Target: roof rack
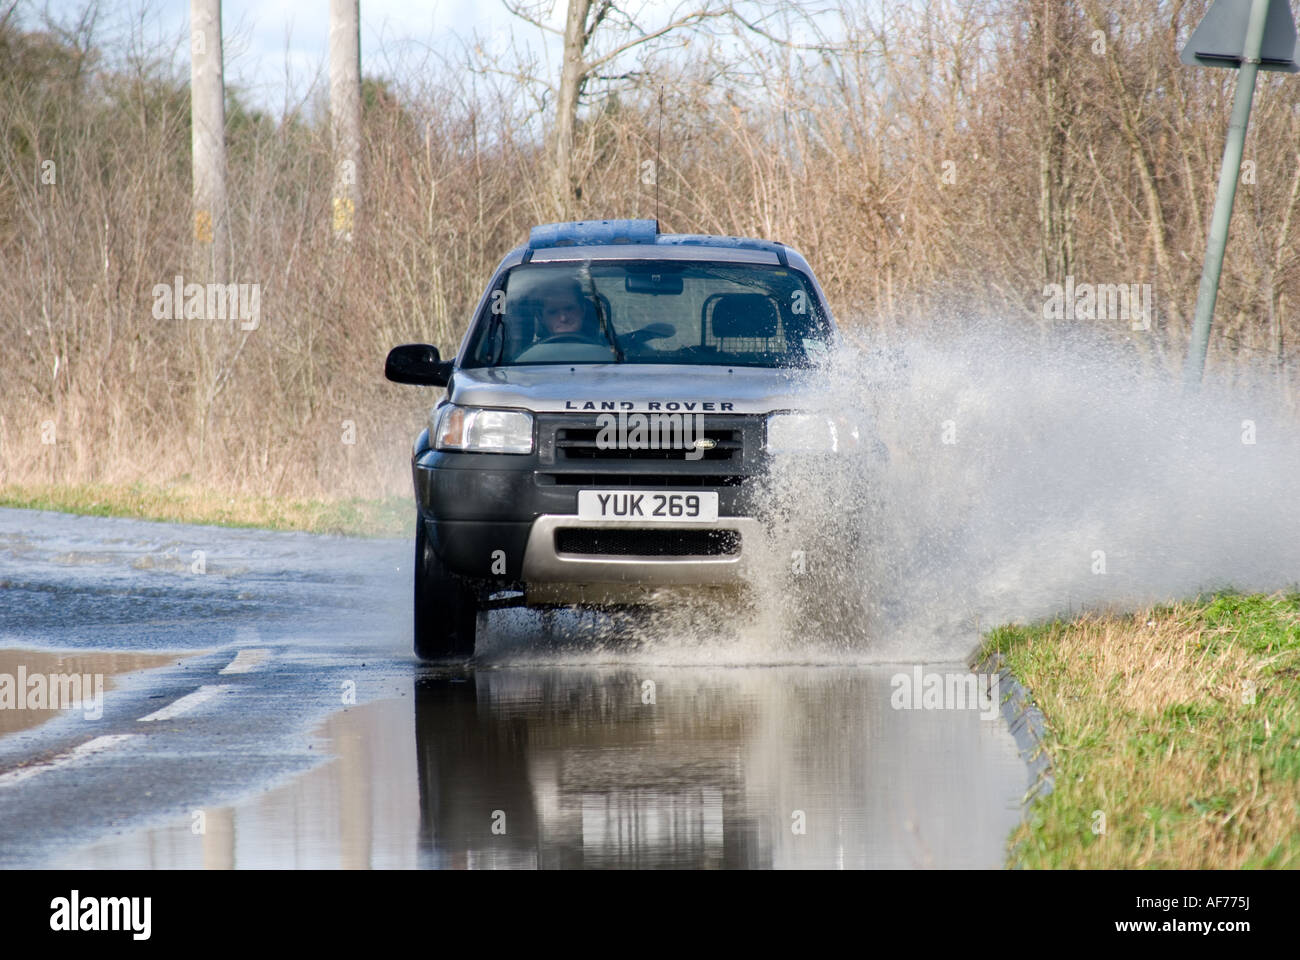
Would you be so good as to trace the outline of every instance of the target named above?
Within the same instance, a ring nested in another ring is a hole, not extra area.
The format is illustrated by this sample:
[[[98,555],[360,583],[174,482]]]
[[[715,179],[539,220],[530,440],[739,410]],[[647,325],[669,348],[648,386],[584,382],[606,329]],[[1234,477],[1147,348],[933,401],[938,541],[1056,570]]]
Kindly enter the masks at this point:
[[[782,267],[788,267],[788,263],[785,245],[778,242],[752,238],[693,234],[671,234],[659,236],[656,242],[663,245],[708,246],[741,249],[757,250],[774,253]]]
[[[788,264],[785,245],[777,242],[751,238],[718,236],[697,234],[659,234],[657,220],[639,219],[614,219],[610,220],[562,222],[535,226],[530,231],[528,246],[523,256],[523,262],[530,262],[534,250],[559,247],[622,244],[694,246],[706,246],[765,251],[774,254],[783,268]]]

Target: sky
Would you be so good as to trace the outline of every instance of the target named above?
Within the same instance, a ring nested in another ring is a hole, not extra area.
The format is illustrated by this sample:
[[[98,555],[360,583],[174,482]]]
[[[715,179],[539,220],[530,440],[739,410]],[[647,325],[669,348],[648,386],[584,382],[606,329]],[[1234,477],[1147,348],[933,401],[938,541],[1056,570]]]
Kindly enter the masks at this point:
[[[222,0],[222,19],[227,84],[240,86],[254,104],[277,112],[287,99],[303,96],[314,77],[325,85],[326,75],[329,0]],[[517,44],[542,56],[552,55],[540,30],[510,15],[500,0],[360,0],[362,72],[368,75],[392,73],[381,54],[384,49],[418,55],[424,47],[449,52],[476,34],[489,46],[508,44],[512,30]],[[143,22],[145,40],[184,39],[188,33],[190,0],[101,0],[101,36],[121,36],[132,22]],[[88,0],[47,0],[50,12],[61,20],[75,18]],[[30,22],[45,4],[40,0],[28,0],[20,5]],[[559,0],[547,21],[562,25],[564,4]],[[188,65],[188,46],[179,46],[177,64]],[[649,7],[670,7],[669,3],[650,3]]]
[[[541,76],[554,82],[560,70],[560,38],[510,14],[501,0],[360,0],[362,74],[401,79],[431,53],[456,58],[466,44],[480,45],[489,54],[499,53],[501,64],[517,64],[519,53],[537,60]],[[278,117],[299,110],[313,93],[319,98],[328,91],[328,0],[222,0],[222,20],[226,88],[237,89],[243,102]],[[100,0],[95,43],[111,55],[141,44],[145,50],[171,49],[178,76],[188,78],[190,0]],[[59,22],[74,21],[91,0],[19,0],[20,15],[30,29],[38,26],[40,10],[47,8]],[[649,30],[667,21],[683,0],[628,0],[619,6]],[[526,5],[557,31],[563,27],[567,0],[524,0]],[[900,0],[873,0],[884,7]]]

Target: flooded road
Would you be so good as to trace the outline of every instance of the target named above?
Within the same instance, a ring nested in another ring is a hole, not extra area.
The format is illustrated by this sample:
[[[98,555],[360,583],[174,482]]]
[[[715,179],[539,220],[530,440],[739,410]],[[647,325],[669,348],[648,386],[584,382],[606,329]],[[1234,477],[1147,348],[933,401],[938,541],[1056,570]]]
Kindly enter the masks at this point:
[[[998,867],[1030,778],[990,690],[954,709],[902,696],[913,677],[966,675],[961,663],[881,661],[869,651],[831,653],[758,645],[740,631],[719,644],[639,637],[635,644],[610,643],[608,626],[584,616],[493,613],[487,654],[468,667],[423,666],[409,655],[409,544],[167,525],[0,510],[0,671],[56,672],[58,655],[138,657],[106,684],[101,717],[80,709],[54,711],[0,738],[0,864],[6,867],[251,868],[715,867],[746,868]],[[193,572],[194,551],[204,551],[203,574]]]

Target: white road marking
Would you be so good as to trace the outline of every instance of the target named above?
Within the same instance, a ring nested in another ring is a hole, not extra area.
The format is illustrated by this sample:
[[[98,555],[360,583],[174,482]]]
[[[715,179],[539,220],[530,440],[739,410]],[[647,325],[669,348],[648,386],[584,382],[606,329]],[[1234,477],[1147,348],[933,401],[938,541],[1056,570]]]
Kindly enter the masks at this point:
[[[267,660],[270,654],[270,650],[262,648],[247,648],[239,651],[232,662],[219,671],[219,675],[247,673]]]
[[[187,713],[206,702],[221,694],[234,688],[228,685],[204,685],[194,692],[180,698],[169,705],[155,712],[140,718],[138,722],[168,720]]]
[[[72,750],[54,757],[49,762],[15,770],[0,776],[0,788],[18,783],[44,772],[70,764],[130,740],[137,736],[132,734],[117,734],[97,737],[78,746]]]

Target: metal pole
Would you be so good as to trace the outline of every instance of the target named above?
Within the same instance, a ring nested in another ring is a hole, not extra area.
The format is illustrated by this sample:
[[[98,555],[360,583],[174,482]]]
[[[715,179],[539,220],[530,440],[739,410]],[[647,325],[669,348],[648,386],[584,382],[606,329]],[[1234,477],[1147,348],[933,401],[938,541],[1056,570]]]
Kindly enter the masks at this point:
[[[1204,265],[1199,287],[1194,324],[1184,368],[1184,384],[1192,390],[1201,383],[1207,354],[1211,326],[1235,196],[1260,60],[1260,54],[1270,0],[1252,0],[1243,53],[1224,152],[1217,195],[1210,228]]]
[[[191,90],[193,237],[201,258],[211,272],[210,279],[220,283],[226,282],[229,268],[229,236],[227,219],[226,158],[224,138],[224,91],[220,0],[191,0]]]
[[[359,30],[359,0],[331,0],[329,38],[330,74],[330,103],[335,155],[332,227],[336,239],[351,241],[360,194],[361,84]]]

